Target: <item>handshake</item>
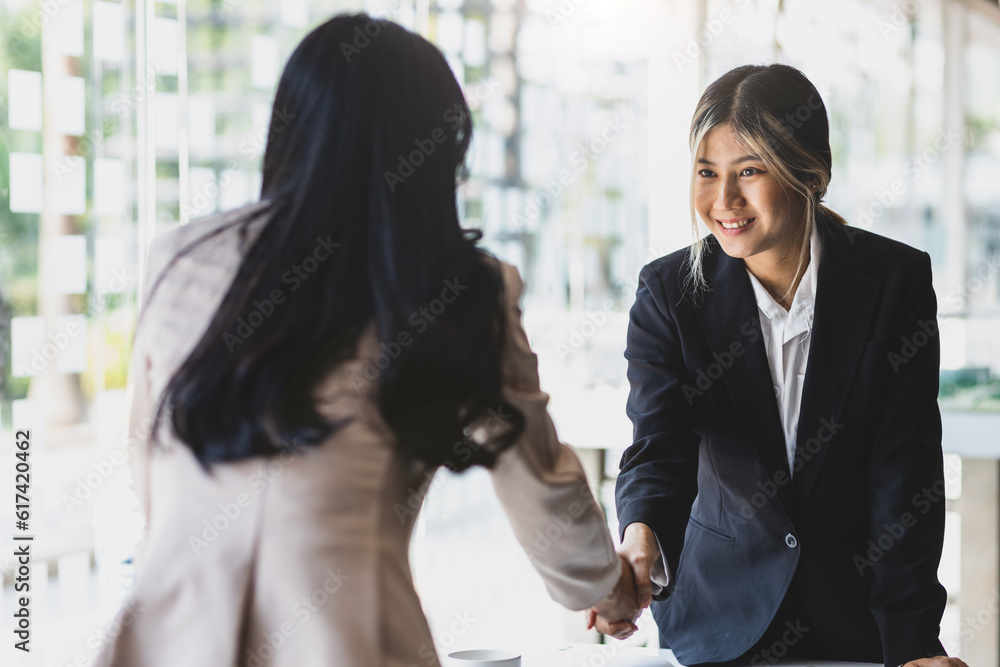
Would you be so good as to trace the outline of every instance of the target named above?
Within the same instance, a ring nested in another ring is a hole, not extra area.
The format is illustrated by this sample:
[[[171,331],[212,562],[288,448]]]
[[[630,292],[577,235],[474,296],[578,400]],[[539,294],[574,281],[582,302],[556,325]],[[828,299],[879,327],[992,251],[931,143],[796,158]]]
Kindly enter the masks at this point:
[[[603,601],[587,611],[587,629],[595,628],[601,633],[622,640],[632,635],[637,629],[635,622],[644,608],[648,607],[652,600],[652,594],[650,574],[654,563],[660,555],[659,548],[651,529],[643,523],[632,523],[626,528],[618,555],[621,561],[621,574],[617,584]]]

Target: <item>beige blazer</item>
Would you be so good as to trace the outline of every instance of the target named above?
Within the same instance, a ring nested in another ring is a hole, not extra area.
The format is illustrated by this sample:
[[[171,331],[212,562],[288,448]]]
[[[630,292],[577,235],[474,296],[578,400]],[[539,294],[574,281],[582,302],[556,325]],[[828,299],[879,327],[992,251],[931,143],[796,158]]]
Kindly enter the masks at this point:
[[[134,339],[130,377],[130,446],[135,488],[148,525],[136,561],[136,581],[130,598],[121,611],[123,631],[95,662],[103,667],[292,667],[437,665],[430,633],[412,582],[408,561],[409,539],[421,498],[411,491],[425,487],[435,471],[405,463],[395,450],[393,434],[380,417],[369,390],[358,390],[365,364],[378,350],[373,335],[363,338],[358,357],[340,365],[315,392],[322,413],[333,418],[350,415],[356,419],[319,446],[276,458],[255,458],[217,466],[206,475],[185,445],[161,430],[162,450],[149,447],[152,412],[169,378],[205,331],[241,261],[241,242],[235,226],[225,228],[243,209],[201,219],[158,236],[148,252],[140,323]],[[493,485],[515,533],[556,602],[576,611],[595,605],[611,592],[621,568],[602,512],[595,502],[576,454],[558,440],[546,407],[549,396],[540,390],[536,362],[522,327],[519,305],[522,284],[516,268],[502,264],[509,332],[502,358],[504,394],[526,417],[525,433],[491,471]],[[149,289],[182,247],[214,230],[223,230],[176,261],[150,299]],[[262,218],[250,225],[250,240],[264,224]],[[265,638],[284,639],[277,650]],[[557,539],[538,542],[546,532]]]

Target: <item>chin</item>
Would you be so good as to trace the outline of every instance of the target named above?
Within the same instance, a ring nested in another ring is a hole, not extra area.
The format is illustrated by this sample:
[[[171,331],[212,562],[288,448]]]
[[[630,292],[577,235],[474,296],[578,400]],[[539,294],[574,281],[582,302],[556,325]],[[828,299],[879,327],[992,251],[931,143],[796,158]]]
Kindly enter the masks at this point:
[[[725,253],[732,258],[740,259],[744,259],[754,254],[748,244],[741,240],[736,240],[729,238],[717,233],[713,232],[713,235]]]

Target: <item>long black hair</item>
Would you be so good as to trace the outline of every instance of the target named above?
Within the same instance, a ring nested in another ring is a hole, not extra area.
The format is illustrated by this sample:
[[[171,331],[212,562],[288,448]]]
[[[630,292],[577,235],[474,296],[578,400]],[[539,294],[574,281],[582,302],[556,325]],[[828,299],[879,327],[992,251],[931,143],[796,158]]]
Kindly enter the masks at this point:
[[[168,404],[174,434],[191,448],[203,466],[317,445],[351,419],[330,424],[318,411],[311,392],[334,367],[358,354],[360,336],[372,325],[384,351],[373,386],[380,414],[396,435],[399,449],[410,458],[460,471],[475,465],[492,466],[498,453],[513,443],[523,430],[523,415],[503,399],[500,357],[505,335],[502,280],[497,263],[477,246],[481,233],[460,228],[455,192],[472,134],[471,115],[462,91],[440,50],[423,38],[391,22],[360,14],[336,16],[309,33],[289,58],[276,91],[263,166],[261,204],[237,220],[243,239],[252,218],[267,216],[205,334],[168,383],[153,422],[154,435]],[[278,287],[286,298],[270,317],[256,318],[252,335],[240,338],[237,324]],[[489,415],[505,416],[486,443],[469,433]],[[311,273],[293,272],[298,265]]]

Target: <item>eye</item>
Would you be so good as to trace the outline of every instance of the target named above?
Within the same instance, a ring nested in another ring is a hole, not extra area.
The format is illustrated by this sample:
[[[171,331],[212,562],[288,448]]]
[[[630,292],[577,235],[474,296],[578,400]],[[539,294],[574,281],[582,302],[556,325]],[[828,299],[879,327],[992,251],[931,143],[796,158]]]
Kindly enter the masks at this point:
[[[762,171],[756,168],[744,168],[740,173],[741,176],[751,176],[763,173]]]
[[[715,176],[714,172],[710,170],[706,169],[702,169],[697,172],[699,176],[703,177],[704,178],[709,178]]]

